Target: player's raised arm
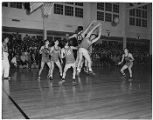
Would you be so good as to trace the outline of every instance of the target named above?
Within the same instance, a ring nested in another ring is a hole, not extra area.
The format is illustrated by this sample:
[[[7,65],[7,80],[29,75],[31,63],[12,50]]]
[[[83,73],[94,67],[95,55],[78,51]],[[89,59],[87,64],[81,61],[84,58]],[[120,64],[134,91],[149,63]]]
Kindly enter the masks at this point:
[[[88,32],[92,25],[98,21],[94,20],[88,25],[88,26],[81,34],[84,39],[85,36]]]
[[[73,34],[72,36],[69,36],[69,39],[73,38],[77,38],[77,34]]]
[[[94,28],[96,29],[97,27],[99,32],[98,33],[98,37],[97,37],[91,41],[93,42],[91,43],[94,43],[100,39],[102,31],[102,26],[103,25],[99,24]]]

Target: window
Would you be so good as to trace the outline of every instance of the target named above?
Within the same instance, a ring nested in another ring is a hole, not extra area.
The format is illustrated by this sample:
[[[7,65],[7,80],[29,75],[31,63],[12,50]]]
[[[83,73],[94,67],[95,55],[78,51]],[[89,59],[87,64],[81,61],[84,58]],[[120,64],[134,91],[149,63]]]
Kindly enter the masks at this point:
[[[142,27],[147,27],[147,20],[142,20]]]
[[[97,9],[100,10],[104,10],[104,3],[97,3]]]
[[[119,4],[117,3],[97,3],[97,20],[107,21],[108,22],[112,22],[112,20],[116,17],[120,18],[119,17]]]
[[[82,2],[78,2],[74,4],[78,6],[83,6],[83,3]]]
[[[137,17],[141,17],[141,10],[137,9],[136,10],[136,15]]]
[[[119,5],[117,4],[113,4],[113,12],[118,13],[119,13]]]
[[[108,11],[112,11],[112,4],[110,3],[105,3],[105,10]]]
[[[104,12],[97,11],[97,20],[101,20],[104,21]]]
[[[8,7],[8,3],[7,2],[3,2],[2,5],[3,6]]]
[[[10,2],[10,7],[15,8],[23,9],[22,8],[22,3],[16,2]]]
[[[112,21],[112,14],[108,13],[105,13],[105,21],[110,22]]]
[[[135,18],[130,18],[130,22],[129,20],[130,24],[131,25],[135,25]]]
[[[142,11],[142,18],[147,18],[147,11]]]
[[[65,15],[68,16],[73,16],[73,7],[69,6],[65,6]]]
[[[144,5],[142,8],[146,10],[147,10],[147,5]]]
[[[80,17],[83,18],[83,9],[81,8],[75,8],[75,15],[76,17]]]
[[[78,2],[74,3],[76,2],[66,2],[64,3],[54,4],[54,14],[58,14],[68,16],[73,16],[81,18],[83,18],[83,6],[82,8],[83,4],[84,3]]]
[[[129,16],[135,16],[135,9],[131,9],[129,14],[131,15]]]
[[[58,4],[54,4],[54,14],[59,14],[63,15],[63,5]]]
[[[129,12],[129,25],[133,25],[143,27],[147,27],[147,5],[143,6],[142,6],[135,9],[131,9]],[[134,25],[132,21],[135,21],[135,23]]]
[[[141,26],[141,19],[137,18],[136,19],[136,26]]]

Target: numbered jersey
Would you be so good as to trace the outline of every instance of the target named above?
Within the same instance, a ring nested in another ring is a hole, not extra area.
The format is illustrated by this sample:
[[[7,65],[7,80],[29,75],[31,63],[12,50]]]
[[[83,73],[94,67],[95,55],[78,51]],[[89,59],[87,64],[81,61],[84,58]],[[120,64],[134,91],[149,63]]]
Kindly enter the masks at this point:
[[[45,62],[49,62],[50,49],[49,47],[47,48],[48,47],[43,47],[41,51],[42,51],[42,61]]]
[[[66,64],[74,63],[75,61],[73,51],[71,47],[67,47],[69,48],[64,48],[65,50],[65,52]]]
[[[60,48],[59,47],[57,48],[54,47],[52,53],[51,61],[54,61],[55,62],[59,60],[60,54]]]

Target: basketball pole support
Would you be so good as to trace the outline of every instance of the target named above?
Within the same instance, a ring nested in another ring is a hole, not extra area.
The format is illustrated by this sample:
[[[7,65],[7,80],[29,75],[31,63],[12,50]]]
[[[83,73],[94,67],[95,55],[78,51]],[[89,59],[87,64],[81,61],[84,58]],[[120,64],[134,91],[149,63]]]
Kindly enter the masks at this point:
[[[46,18],[43,14],[43,40],[46,40],[47,38],[47,29],[46,25],[47,21],[47,16]]]
[[[123,20],[121,21],[123,21],[122,26],[123,24],[122,28],[123,26],[123,48],[124,50],[127,46],[127,32],[126,34],[127,30],[127,20],[128,10],[126,8],[126,4],[124,2],[124,5],[122,9],[124,9],[122,10],[126,12],[122,15]]]
[[[47,40],[47,22],[48,16],[44,15],[44,2],[42,7],[42,11],[43,25],[43,40]]]

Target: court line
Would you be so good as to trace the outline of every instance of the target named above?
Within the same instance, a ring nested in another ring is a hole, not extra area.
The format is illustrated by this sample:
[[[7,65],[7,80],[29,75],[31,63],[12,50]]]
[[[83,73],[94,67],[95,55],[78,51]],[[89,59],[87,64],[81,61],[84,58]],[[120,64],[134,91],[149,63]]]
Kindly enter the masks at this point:
[[[24,117],[26,119],[30,119],[27,115],[21,108],[13,99],[4,89],[3,87],[3,91],[9,98],[16,107]]]

